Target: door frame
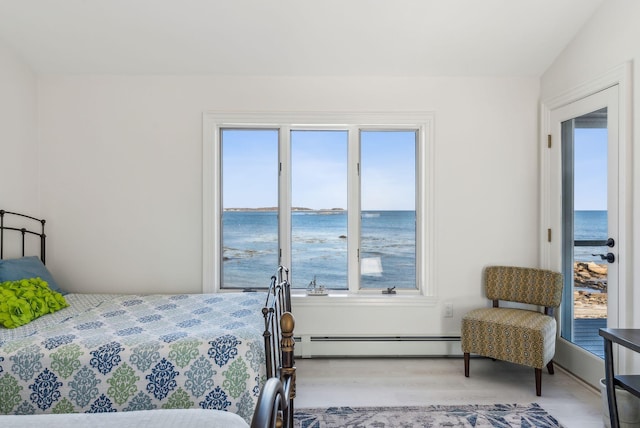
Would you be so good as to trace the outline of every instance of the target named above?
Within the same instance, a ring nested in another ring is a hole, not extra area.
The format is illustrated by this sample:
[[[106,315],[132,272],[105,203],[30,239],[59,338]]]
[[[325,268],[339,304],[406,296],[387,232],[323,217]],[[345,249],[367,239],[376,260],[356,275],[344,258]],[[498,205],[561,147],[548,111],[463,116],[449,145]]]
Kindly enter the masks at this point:
[[[540,238],[539,257],[541,268],[551,268],[554,264],[553,257],[560,257],[552,249],[561,237],[561,207],[557,206],[558,201],[552,200],[552,174],[558,174],[557,166],[551,164],[551,154],[548,137],[552,131],[551,115],[553,111],[617,85],[618,89],[618,208],[618,222],[619,238],[616,246],[622,257],[618,257],[618,289],[613,304],[617,306],[617,317],[608,321],[610,327],[622,328],[631,325],[633,315],[631,303],[632,289],[632,262],[632,240],[627,238],[631,227],[632,216],[631,191],[631,104],[632,100],[631,83],[631,63],[628,62],[591,81],[587,82],[559,95],[542,101],[540,108]],[[560,337],[560,329],[557,330],[555,362],[574,373],[593,386],[599,389],[599,379],[604,377],[604,365],[601,359],[572,343]]]

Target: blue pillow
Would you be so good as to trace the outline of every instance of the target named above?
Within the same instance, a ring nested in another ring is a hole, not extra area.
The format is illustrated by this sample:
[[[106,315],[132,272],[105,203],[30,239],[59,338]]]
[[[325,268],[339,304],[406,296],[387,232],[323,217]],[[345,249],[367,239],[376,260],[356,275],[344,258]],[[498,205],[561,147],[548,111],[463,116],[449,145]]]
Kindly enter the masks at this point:
[[[67,294],[57,284],[50,273],[40,259],[36,256],[31,256],[14,259],[10,259],[0,260],[0,283],[7,281],[13,281],[38,277],[40,278],[48,284],[50,289],[58,292],[62,294]]]

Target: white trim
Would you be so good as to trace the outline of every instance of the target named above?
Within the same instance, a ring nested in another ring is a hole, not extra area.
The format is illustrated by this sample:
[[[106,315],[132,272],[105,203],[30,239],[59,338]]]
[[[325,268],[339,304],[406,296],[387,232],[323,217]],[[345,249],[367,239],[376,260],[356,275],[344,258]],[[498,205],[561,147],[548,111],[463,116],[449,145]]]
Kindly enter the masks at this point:
[[[299,294],[297,290],[292,290],[292,306],[297,310],[302,308],[321,307],[328,305],[332,307],[345,306],[351,306],[355,304],[364,304],[371,306],[395,307],[400,309],[412,307],[431,307],[435,308],[439,304],[439,299],[434,296],[420,296],[416,294],[401,294],[390,297],[379,293],[366,295],[367,294],[351,295],[347,292],[341,293],[335,293],[331,292],[326,296],[318,296],[310,297],[303,294]]]
[[[626,62],[599,77],[580,85],[557,96],[541,101],[540,155],[541,163],[540,188],[540,265],[547,268],[551,266],[550,253],[550,245],[547,241],[546,230],[551,227],[551,214],[552,204],[549,199],[551,190],[549,179],[551,171],[550,156],[547,146],[547,135],[551,133],[550,117],[552,111],[611,87],[618,85],[619,149],[619,162],[618,203],[621,208],[618,212],[619,239],[617,244],[625,256],[618,259],[619,267],[618,323],[620,328],[631,324],[632,311],[628,311],[625,302],[630,301],[631,292],[630,287],[632,275],[631,269],[632,251],[631,241],[627,238],[630,227],[632,203],[631,186],[632,159],[631,116],[632,91],[631,84],[632,62]],[[556,238],[560,234],[555,232]]]
[[[417,213],[419,220],[416,233],[422,237],[416,256],[422,260],[418,274],[418,278],[425,283],[418,284],[424,295],[431,296],[436,295],[435,281],[437,264],[435,262],[436,255],[435,246],[436,239],[435,216],[435,151],[434,125],[433,116],[420,127],[420,140],[425,142],[419,146],[418,155],[420,162],[424,167],[418,170],[418,191],[422,196],[416,199],[420,202]]]
[[[626,62],[596,78],[583,83],[558,95],[542,101],[542,105],[549,110],[553,110],[581,99],[593,94],[599,92],[615,85],[619,85],[623,93],[629,90],[627,95],[631,96],[630,87],[626,86],[631,82],[631,62]]]
[[[416,250],[416,259],[421,270],[417,273],[418,293],[408,291],[408,295],[434,295],[434,284],[433,241],[434,185],[433,130],[434,114],[430,112],[229,112],[209,111],[203,113],[203,261],[202,288],[203,292],[220,292],[220,249],[215,236],[220,236],[220,222],[221,208],[215,196],[220,193],[220,184],[218,158],[220,128],[237,126],[263,128],[280,128],[281,131],[300,128],[309,129],[346,128],[352,133],[356,129],[403,129],[410,127],[418,130],[420,142],[417,155],[422,168],[418,170],[416,192],[420,192],[416,211],[419,221],[417,230],[419,246]],[[279,202],[287,204],[291,189],[285,188],[290,181],[285,172],[280,175]],[[279,155],[281,160],[290,158],[290,147],[287,141],[281,148]],[[290,218],[280,218],[280,230],[290,231]],[[290,257],[285,253],[280,263],[290,265]],[[287,133],[279,138],[289,138]],[[286,239],[281,233],[280,239]]]
[[[617,302],[617,316],[609,321],[609,327],[624,328],[633,324],[632,296],[633,272],[632,264],[633,256],[632,240],[628,238],[632,225],[632,131],[632,106],[633,94],[631,85],[632,77],[632,62],[627,62],[604,74],[556,96],[542,101],[540,108],[540,244],[539,260],[541,267],[551,268],[551,245],[547,240],[546,229],[551,227],[554,222],[552,218],[551,183],[550,177],[552,172],[551,157],[547,145],[547,135],[552,133],[551,115],[553,111],[612,87],[618,86],[618,160],[618,241],[616,245],[623,257],[617,257],[618,269],[618,283],[617,298],[613,292],[609,297]],[[558,336],[556,354],[560,360],[565,359],[565,365],[570,361],[573,367],[566,367],[577,373],[592,373],[591,379],[584,379],[595,387],[599,387],[597,380],[602,364],[601,360]],[[624,359],[615,357],[621,370],[625,371]],[[558,229],[554,234],[556,238],[561,235]],[[576,358],[576,353],[583,357]]]
[[[352,142],[355,138],[356,144],[348,144],[347,181],[348,179],[347,187],[348,208],[347,215],[347,231],[353,231],[353,233],[347,233],[347,286],[350,293],[357,292],[357,286],[360,275],[360,268],[349,268],[355,266],[359,266],[358,252],[350,249],[360,247],[360,237],[361,227],[359,215],[361,207],[361,202],[358,196],[361,190],[360,186],[361,182],[358,175],[358,167],[361,161],[361,131],[358,126],[351,125],[348,129],[348,142]]]
[[[212,195],[218,194],[220,187],[220,177],[215,172],[214,154],[219,146],[219,133],[214,118],[204,113],[203,118],[203,147],[202,151],[203,157],[203,223],[202,246],[203,255],[202,268],[202,293],[212,293],[219,290],[219,283],[213,279],[219,277],[219,264],[213,261],[220,259],[220,248],[211,244],[215,242],[215,236],[219,236],[220,230],[219,221],[215,221],[219,216],[219,208]]]
[[[291,184],[290,169],[286,168],[280,168],[278,195],[279,206],[291,206]],[[278,137],[280,142],[279,147],[280,152],[279,157],[280,165],[289,165],[291,162],[291,138],[290,127],[286,126],[279,127],[280,134]],[[290,211],[285,215],[279,215],[278,234],[279,238],[278,247],[281,251],[283,247],[283,242],[289,242],[291,238],[291,229],[292,221]],[[279,263],[284,266],[291,267],[291,251],[284,251],[279,258]]]

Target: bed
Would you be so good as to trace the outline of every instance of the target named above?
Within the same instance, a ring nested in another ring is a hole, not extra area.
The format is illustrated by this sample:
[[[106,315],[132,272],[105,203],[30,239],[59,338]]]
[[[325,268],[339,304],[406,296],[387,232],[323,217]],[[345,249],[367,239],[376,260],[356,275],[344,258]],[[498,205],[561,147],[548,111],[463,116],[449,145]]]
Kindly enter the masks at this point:
[[[208,294],[140,295],[92,294],[63,294],[68,306],[14,328],[0,328],[0,414],[15,415],[132,412],[128,417],[146,410],[201,409],[224,411],[236,414],[249,424],[253,420],[268,425],[273,418],[275,405],[285,427],[292,425],[295,390],[294,343],[288,275],[286,268],[279,267],[263,292],[243,292]],[[46,248],[45,221],[19,213],[0,210],[0,282],[36,276],[46,281],[51,289],[61,290],[46,269]],[[20,256],[5,260],[5,234],[21,235]],[[270,385],[269,397],[260,396],[267,379],[276,378],[284,395],[279,395],[277,386]],[[39,256],[26,256],[30,236],[38,240]],[[37,232],[21,224],[31,221],[41,223]]]

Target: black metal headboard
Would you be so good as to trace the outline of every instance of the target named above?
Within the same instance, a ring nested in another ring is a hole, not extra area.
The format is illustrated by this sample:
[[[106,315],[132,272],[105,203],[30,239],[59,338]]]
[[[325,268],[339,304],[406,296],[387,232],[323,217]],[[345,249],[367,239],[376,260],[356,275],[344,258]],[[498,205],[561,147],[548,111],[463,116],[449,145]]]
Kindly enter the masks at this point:
[[[26,238],[27,234],[38,236],[40,239],[40,258],[44,264],[46,261],[46,249],[45,220],[18,213],[0,210],[0,259],[4,259],[4,241],[5,231],[19,232],[22,237],[21,246],[23,258],[25,256]],[[39,222],[41,225],[41,232],[35,232],[24,227],[20,228],[16,227],[5,226],[5,216],[15,216],[32,221]]]

